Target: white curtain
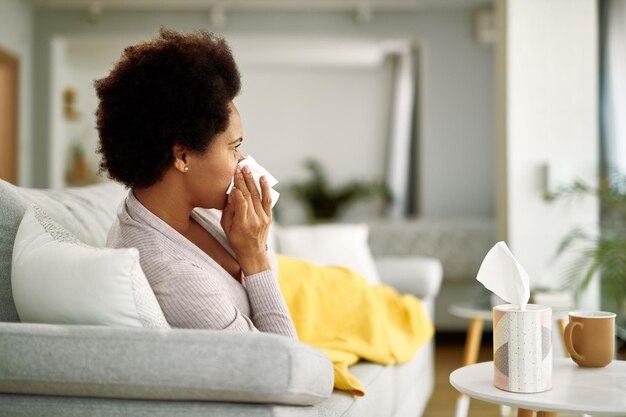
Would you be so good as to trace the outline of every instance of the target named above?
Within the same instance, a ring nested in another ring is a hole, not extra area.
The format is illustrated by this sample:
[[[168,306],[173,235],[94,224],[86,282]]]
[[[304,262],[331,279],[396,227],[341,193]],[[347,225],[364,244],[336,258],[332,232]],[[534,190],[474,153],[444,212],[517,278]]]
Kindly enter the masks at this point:
[[[606,0],[604,20],[605,28],[605,37],[603,70],[603,112],[602,117],[604,136],[606,165],[609,175],[616,174],[622,176],[626,175],[626,0]]]
[[[387,211],[387,218],[400,218],[405,217],[409,199],[414,197],[414,193],[408,188],[412,183],[409,177],[411,171],[410,165],[413,160],[411,153],[412,148],[411,144],[412,136],[415,82],[414,60],[410,42],[400,42],[389,46],[390,53],[396,58],[395,83],[394,89],[393,108],[387,166],[387,186],[393,197]]]

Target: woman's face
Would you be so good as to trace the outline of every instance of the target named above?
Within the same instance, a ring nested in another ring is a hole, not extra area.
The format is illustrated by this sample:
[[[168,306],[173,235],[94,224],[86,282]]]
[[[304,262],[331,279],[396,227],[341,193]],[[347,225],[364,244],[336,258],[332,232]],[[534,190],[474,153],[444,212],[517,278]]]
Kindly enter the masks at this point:
[[[231,101],[229,105],[230,111],[229,123],[226,130],[215,137],[204,154],[193,153],[188,156],[188,165],[189,169],[187,173],[194,207],[212,208],[223,209],[226,203],[226,191],[230,184],[238,164],[244,158],[240,152],[240,147],[243,140],[243,131],[239,112]]]

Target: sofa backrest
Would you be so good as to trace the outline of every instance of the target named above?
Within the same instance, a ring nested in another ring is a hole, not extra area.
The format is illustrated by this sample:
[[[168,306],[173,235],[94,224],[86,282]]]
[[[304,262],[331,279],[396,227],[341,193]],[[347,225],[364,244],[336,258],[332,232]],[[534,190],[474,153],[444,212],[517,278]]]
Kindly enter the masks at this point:
[[[118,208],[127,192],[122,185],[111,182],[86,187],[55,190],[32,189],[14,186],[0,179],[0,321],[18,322],[19,318],[13,300],[11,288],[11,265],[13,245],[16,234],[23,215],[30,204],[36,204],[43,208],[50,217],[66,228],[86,244],[98,247],[104,247],[109,229],[113,222]]]

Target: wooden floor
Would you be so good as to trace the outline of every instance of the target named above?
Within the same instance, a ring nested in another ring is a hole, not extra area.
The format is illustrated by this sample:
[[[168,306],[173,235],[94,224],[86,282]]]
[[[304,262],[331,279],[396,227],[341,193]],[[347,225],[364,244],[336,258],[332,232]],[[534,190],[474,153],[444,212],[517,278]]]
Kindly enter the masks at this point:
[[[437,334],[435,342],[435,389],[423,417],[454,417],[456,401],[459,393],[449,384],[449,376],[451,372],[462,365],[464,341],[464,334],[460,333],[452,334]],[[500,417],[500,406],[476,400],[471,400],[468,417]],[[478,362],[493,360],[491,335],[484,334],[478,360]]]

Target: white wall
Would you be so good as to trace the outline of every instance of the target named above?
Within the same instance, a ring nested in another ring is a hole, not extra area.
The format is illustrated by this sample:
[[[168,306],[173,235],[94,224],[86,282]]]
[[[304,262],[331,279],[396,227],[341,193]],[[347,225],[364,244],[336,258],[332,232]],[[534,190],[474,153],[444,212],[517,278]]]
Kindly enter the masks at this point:
[[[19,60],[19,110],[18,133],[18,150],[19,154],[18,167],[18,184],[27,186],[31,184],[31,167],[32,110],[31,106],[32,102],[32,48],[33,8],[29,0],[1,0],[0,5],[0,48]]]
[[[227,37],[243,77],[243,90],[235,101],[242,116],[245,140],[242,152],[253,155],[279,179],[279,191],[283,192],[290,182],[304,178],[303,161],[308,158],[319,159],[332,174],[331,183],[337,184],[356,178],[369,181],[380,180],[384,177],[385,157],[389,134],[393,66],[386,56],[385,43],[360,40],[343,40],[303,37],[297,39],[246,37]],[[59,166],[66,166],[67,155],[56,152],[71,142],[79,141],[87,152],[93,171],[98,169],[97,133],[94,129],[97,101],[92,80],[105,76],[112,62],[118,60],[121,49],[138,40],[131,38],[100,38],[66,37],[63,41],[66,46],[66,59],[60,63],[54,84],[61,84],[61,90],[69,85],[77,90],[77,104],[82,114],[78,121],[52,124],[65,124],[65,130],[52,129],[55,146],[51,151],[51,186],[62,184],[63,180]],[[298,205],[283,200],[279,207],[283,222],[303,221],[304,214]],[[375,216],[380,211],[375,203],[361,208],[361,216]],[[345,163],[347,159],[354,158],[354,163]]]
[[[507,240],[513,253],[530,274],[532,286],[558,286],[563,278],[563,269],[572,260],[566,257],[555,263],[554,257],[561,239],[575,227],[583,227],[592,232],[597,231],[598,207],[596,199],[591,197],[570,202],[548,203],[542,199],[542,168],[546,163],[560,175],[556,182],[567,184],[578,178],[592,185],[597,181],[598,163],[598,55],[597,40],[598,26],[596,0],[499,0],[500,18],[505,29],[499,61],[502,87],[498,103],[500,131],[499,140],[503,162],[498,178],[501,182],[500,213],[502,237]]]
[[[389,39],[407,39],[421,42],[425,58],[420,123],[419,167],[420,211],[424,217],[493,217],[495,213],[495,155],[493,63],[492,49],[476,44],[472,38],[472,10],[448,10],[404,13],[376,13],[368,25],[356,25],[349,13],[264,13],[238,12],[228,13],[226,25],[215,30],[227,36],[246,37],[271,36],[289,39],[295,37],[380,40]],[[35,181],[38,185],[47,186],[48,154],[50,146],[48,121],[49,85],[50,39],[57,37],[72,38],[79,36],[142,38],[154,35],[161,24],[179,30],[210,28],[207,15],[200,13],[105,13],[96,25],[87,23],[82,13],[42,11],[37,12],[35,39],[37,62],[35,78],[36,93],[41,100],[36,103],[37,146],[43,154],[36,161]],[[352,154],[340,163],[328,163],[333,177],[339,178],[358,159]],[[260,117],[249,114],[248,134],[252,140]],[[362,96],[350,94],[343,105],[358,108]],[[276,128],[282,122],[280,115],[264,121],[266,128]],[[255,75],[243,73],[243,94],[246,94],[246,79]],[[379,74],[374,79],[382,80],[386,76]],[[312,124],[301,129],[317,129]],[[374,109],[363,109],[365,116]],[[246,109],[246,114],[257,110]],[[369,95],[380,94],[375,90]]]
[[[363,181],[383,181],[389,135],[393,67],[388,60],[375,65],[329,63],[314,65],[298,65],[291,63],[278,66],[251,63],[240,65],[240,71],[244,74],[242,94],[235,101],[241,113],[244,125],[244,137],[243,152],[253,155],[279,179],[278,190],[284,193],[289,183],[307,178],[310,174],[305,169],[302,162],[309,158],[313,158],[321,162],[328,173],[331,184],[338,185],[356,179]],[[284,199],[278,207],[282,223],[300,222],[306,219],[301,206]],[[376,216],[380,211],[376,204],[362,205],[345,214],[353,220],[356,216]]]
[[[246,74],[242,94],[235,100],[243,117],[245,136],[243,151],[258,156],[258,160],[276,172],[277,178],[303,179],[305,173],[301,162],[306,158],[314,158],[322,161],[333,174],[330,182],[336,183],[354,178],[365,180],[383,179],[385,156],[389,133],[388,126],[392,77],[391,64],[387,63],[374,67],[336,67],[314,68],[292,66],[288,67],[272,68],[255,65],[241,65],[241,72]]]

